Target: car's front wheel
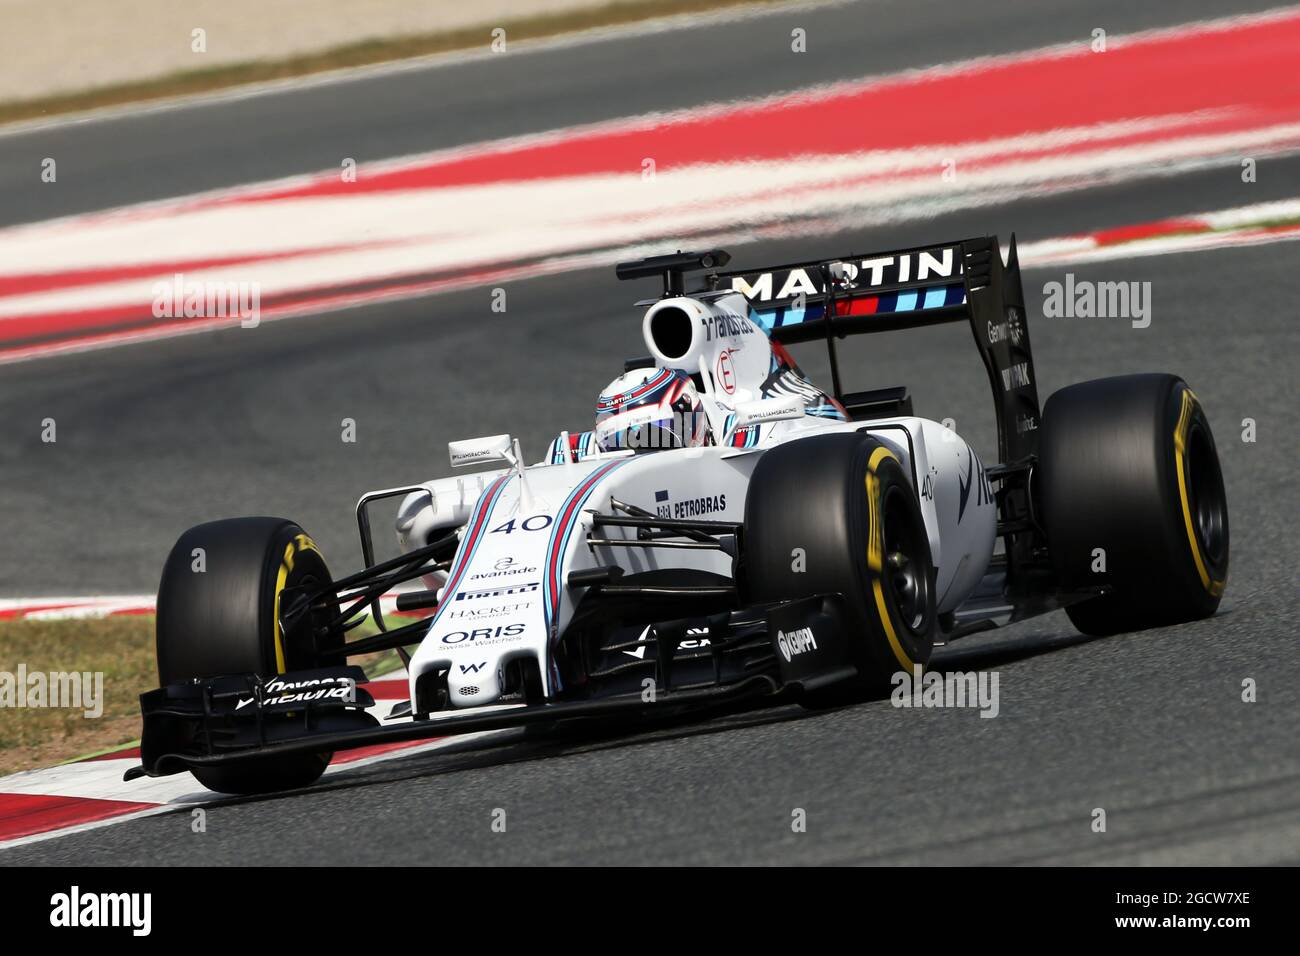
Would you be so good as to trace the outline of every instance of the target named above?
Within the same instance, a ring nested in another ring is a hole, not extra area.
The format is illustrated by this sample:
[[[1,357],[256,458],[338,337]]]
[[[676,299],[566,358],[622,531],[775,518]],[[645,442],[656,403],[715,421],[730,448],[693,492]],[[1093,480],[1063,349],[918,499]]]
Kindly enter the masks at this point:
[[[927,664],[931,655],[936,621],[935,582],[928,537],[916,496],[896,452],[867,434],[839,433],[799,439],[765,452],[754,468],[746,500],[743,576],[748,600],[757,604],[838,592],[844,597],[851,634],[850,651],[859,676],[847,684],[804,695],[804,702],[812,707],[887,695],[894,674]]]
[[[279,601],[285,589],[332,581],[325,560],[311,538],[295,523],[282,518],[246,517],[209,522],[189,529],[178,539],[165,562],[157,600],[156,646],[160,685],[218,676],[253,673],[264,677],[320,666],[320,651],[343,640],[340,632],[321,645],[310,620],[285,634],[279,628]],[[238,794],[271,792],[305,786],[320,777],[330,762],[331,753],[310,753],[266,760],[258,757],[192,771],[205,787],[220,792]]]

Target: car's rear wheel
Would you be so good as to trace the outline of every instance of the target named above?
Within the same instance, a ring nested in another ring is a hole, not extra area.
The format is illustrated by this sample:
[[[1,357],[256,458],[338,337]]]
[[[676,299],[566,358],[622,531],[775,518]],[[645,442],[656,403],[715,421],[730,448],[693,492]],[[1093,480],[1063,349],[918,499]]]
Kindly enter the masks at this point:
[[[177,540],[164,565],[157,601],[156,643],[160,685],[216,676],[252,673],[266,677],[321,665],[320,652],[342,641],[341,631],[322,644],[313,632],[320,619],[304,619],[300,626],[282,635],[278,624],[280,595],[287,589],[332,581],[321,551],[299,525],[282,518],[248,517],[209,522],[189,529]],[[330,762],[331,753],[312,753],[269,759],[252,758],[221,766],[192,770],[201,784],[218,792],[241,794],[269,792],[304,786],[318,779]]]
[[[804,695],[803,702],[812,708],[888,694],[893,674],[927,664],[932,652],[936,618],[934,576],[928,536],[914,491],[895,452],[866,434],[840,433],[799,439],[766,452],[755,465],[746,500],[743,577],[748,600],[757,604],[838,592],[844,597],[851,634],[850,652],[858,673],[856,680]]]
[[[1045,406],[1036,480],[1041,500],[1042,519],[1055,574],[1066,591],[1105,587],[1104,594],[1066,607],[1071,622],[1085,634],[1104,635],[1207,618],[1218,608],[1225,586],[1229,560],[1229,526],[1224,483],[1210,426],[1196,396],[1180,378],[1166,374],[1142,374],[1102,379],[1069,386],[1053,394]]]

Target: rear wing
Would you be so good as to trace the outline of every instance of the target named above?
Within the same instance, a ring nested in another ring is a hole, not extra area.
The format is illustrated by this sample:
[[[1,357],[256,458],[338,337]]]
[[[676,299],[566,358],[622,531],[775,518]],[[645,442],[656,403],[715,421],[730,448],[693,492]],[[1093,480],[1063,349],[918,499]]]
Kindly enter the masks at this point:
[[[968,321],[987,371],[997,411],[1000,461],[1004,464],[1023,461],[1036,454],[1040,411],[1014,234],[1004,266],[996,236],[921,247],[778,266],[767,269],[710,273],[707,277],[713,291],[732,290],[742,293],[751,303],[751,317],[779,344],[825,340],[829,350],[836,397],[842,398],[834,341],[845,336]]]

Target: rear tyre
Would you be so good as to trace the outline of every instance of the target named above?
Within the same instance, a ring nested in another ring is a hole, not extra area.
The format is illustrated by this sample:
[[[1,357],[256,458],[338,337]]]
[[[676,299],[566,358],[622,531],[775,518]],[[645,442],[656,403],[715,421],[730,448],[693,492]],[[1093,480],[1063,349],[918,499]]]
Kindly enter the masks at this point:
[[[929,663],[936,620],[934,575],[928,536],[913,488],[894,452],[867,434],[843,433],[810,437],[776,447],[760,457],[751,478],[746,505],[743,577],[749,603],[796,599],[834,592],[843,593],[847,620],[852,630],[851,654],[859,675],[852,682],[804,694],[800,701],[811,709],[888,695],[893,675]]]
[[[280,595],[287,588],[332,581],[325,560],[310,537],[295,523],[282,518],[248,517],[209,522],[190,529],[179,538],[164,564],[157,602],[156,643],[160,685],[231,674],[254,673],[265,677],[320,666],[320,651],[343,642],[340,632],[318,649],[313,632],[320,619],[306,621],[292,632],[280,636],[277,620]],[[246,761],[191,771],[201,784],[217,792],[239,794],[264,793],[300,787],[316,781],[328,765],[333,754],[325,753]]]
[[[1067,591],[1105,585],[1109,592],[1066,607],[1071,622],[1085,634],[1102,635],[1180,623],[1212,616],[1221,601],[1229,564],[1229,528],[1224,484],[1210,425],[1195,395],[1179,377],[1166,374],[1142,374],[1102,379],[1069,386],[1053,394],[1044,408],[1038,481],[1044,527],[1056,577]]]

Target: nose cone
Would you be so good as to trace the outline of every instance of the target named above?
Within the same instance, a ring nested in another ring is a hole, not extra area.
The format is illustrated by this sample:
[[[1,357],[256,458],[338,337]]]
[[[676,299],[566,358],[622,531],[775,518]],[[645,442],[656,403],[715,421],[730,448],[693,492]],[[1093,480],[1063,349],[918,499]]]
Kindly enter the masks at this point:
[[[502,694],[502,669],[496,661],[482,662],[471,662],[461,661],[453,664],[448,673],[448,694],[449,702],[452,707],[466,707],[495,702]]]
[[[527,601],[503,606],[486,606],[448,612],[499,617],[507,611],[512,617],[511,623],[499,624],[492,620],[453,619],[449,624],[439,624],[425,640],[412,660],[413,693],[418,693],[418,675],[430,673],[446,674],[447,705],[455,709],[497,703],[505,691],[509,662],[520,658],[543,659],[544,631],[541,625],[539,610],[534,616],[526,616],[533,610]],[[455,629],[442,630],[445,625]]]
[[[581,509],[603,479],[629,459],[528,469],[531,496],[520,494],[520,481],[514,473],[494,478],[475,504],[433,616],[409,667],[412,699],[418,709],[441,707],[441,694],[428,694],[429,688],[446,688],[449,706],[459,709],[498,702],[503,694],[516,692],[514,660],[533,662],[543,677],[543,693],[552,693],[551,643],[559,631],[556,615],[564,593],[564,581],[575,554],[588,564],[593,560],[586,548],[571,547],[572,539],[585,535]]]

